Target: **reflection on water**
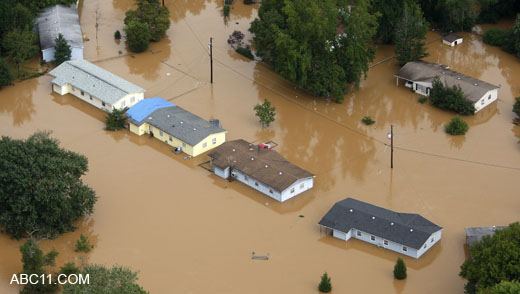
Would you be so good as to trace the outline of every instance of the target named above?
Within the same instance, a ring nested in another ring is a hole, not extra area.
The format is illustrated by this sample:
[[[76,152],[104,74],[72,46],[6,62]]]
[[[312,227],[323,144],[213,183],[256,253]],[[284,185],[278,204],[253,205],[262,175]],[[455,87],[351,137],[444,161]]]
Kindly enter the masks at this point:
[[[38,79],[33,79],[23,83],[23,86],[12,86],[4,87],[0,92],[0,96],[4,97],[4,103],[0,104],[0,113],[6,113],[12,115],[12,122],[14,126],[19,126],[31,119],[31,117],[35,112],[33,101],[33,93],[38,83]]]

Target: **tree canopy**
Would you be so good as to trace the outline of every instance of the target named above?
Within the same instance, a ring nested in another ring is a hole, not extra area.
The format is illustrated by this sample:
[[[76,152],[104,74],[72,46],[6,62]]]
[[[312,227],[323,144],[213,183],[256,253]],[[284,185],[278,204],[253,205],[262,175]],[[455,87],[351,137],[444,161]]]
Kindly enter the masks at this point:
[[[148,47],[151,36],[151,33],[148,26],[140,22],[134,21],[129,23],[129,24],[125,26],[124,30],[126,34],[126,42],[130,51],[138,53],[145,51]]]
[[[54,62],[57,66],[64,62],[71,59],[71,48],[68,44],[66,40],[61,33],[60,33],[56,39],[55,40],[55,49]]]
[[[475,108],[473,103],[465,98],[460,86],[456,85],[452,87],[447,87],[437,78],[433,81],[432,86],[430,93],[430,101],[432,105],[440,108],[452,111],[464,115],[475,114]]]
[[[263,104],[259,104],[255,105],[254,109],[257,117],[259,117],[260,123],[265,127],[269,127],[270,123],[272,123],[275,119],[275,107],[271,107],[271,102],[266,99],[265,99]]]
[[[74,229],[72,222],[82,216],[92,213],[96,199],[95,192],[81,181],[81,177],[87,171],[88,161],[85,156],[60,148],[58,140],[49,137],[50,132],[37,132],[26,140],[11,139],[10,137],[3,137],[0,141],[0,225],[15,238],[20,238],[26,235],[38,237],[55,237],[60,234]]]
[[[471,246],[470,251],[471,258],[467,259],[462,265],[460,275],[469,281],[465,287],[467,294],[474,294],[478,290],[482,290],[486,288],[493,287],[503,281],[520,281],[520,224],[516,222],[501,230],[497,230],[493,236],[485,236],[481,241],[476,243]]]
[[[0,59],[0,89],[11,84],[11,81],[13,78],[10,72],[9,67],[5,61],[1,58]]]
[[[159,0],[137,0],[137,10],[127,10],[124,22],[126,26],[133,22],[139,22],[147,25],[150,32],[150,41],[159,41],[164,37],[166,32],[170,26],[169,11],[166,7],[162,7]]]
[[[404,4],[404,8],[403,15],[396,26],[395,33],[395,41],[396,47],[395,51],[399,66],[403,66],[406,62],[419,60],[427,56],[424,40],[428,31],[428,24],[423,17],[420,7],[413,1],[406,1]]]
[[[32,239],[28,239],[20,248],[22,255],[23,271],[20,273],[29,275],[34,274],[40,277],[43,275],[47,276],[46,266],[54,266],[56,257],[59,253],[57,251],[53,250],[46,254],[45,255],[36,242]],[[46,283],[37,283],[35,284],[29,283],[23,286],[25,287],[19,292],[22,294],[32,294],[36,293],[40,294],[53,293],[57,290],[58,286],[56,284]]]
[[[32,57],[38,52],[38,46],[36,45],[37,39],[37,35],[31,31],[27,30],[21,30],[16,28],[11,31],[7,33],[4,37],[2,41],[2,46],[6,54],[6,58],[17,66],[18,72],[21,64],[25,62]]]

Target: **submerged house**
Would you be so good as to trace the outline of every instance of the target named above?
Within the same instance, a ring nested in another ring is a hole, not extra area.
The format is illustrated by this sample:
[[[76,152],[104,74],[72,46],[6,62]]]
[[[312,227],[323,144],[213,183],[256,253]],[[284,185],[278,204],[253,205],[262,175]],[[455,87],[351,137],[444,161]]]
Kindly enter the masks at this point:
[[[46,62],[54,61],[55,47],[55,40],[61,33],[71,48],[71,60],[83,59],[83,49],[84,47],[82,33],[79,21],[78,11],[76,7],[71,7],[59,4],[51,7],[45,8],[39,15],[36,20],[38,27],[41,48],[43,59]]]
[[[205,120],[162,98],[156,97],[142,100],[129,109],[126,114],[129,118],[130,131],[139,135],[147,134],[151,135],[157,139],[163,141],[173,147],[175,151],[182,152],[194,157],[212,149],[224,143],[227,131],[222,129],[218,120]]]
[[[86,102],[91,104],[98,108],[111,112],[114,109],[122,109],[126,107],[130,107],[144,98],[144,89],[109,72],[85,60],[84,59],[66,61],[48,73],[56,78],[52,79],[53,91],[62,95],[70,93]]]
[[[452,33],[448,35],[443,38],[443,43],[452,47],[457,45],[463,42],[463,38],[460,36]]]
[[[358,200],[352,198],[348,198],[336,203],[320,221],[319,225],[327,230],[332,231],[332,235],[337,238],[347,241],[351,238],[355,238],[414,258],[418,258],[435,245],[442,237],[442,228],[431,222],[425,218],[417,214],[395,212],[387,209],[383,208]]]
[[[497,230],[500,230],[506,228],[506,226],[493,226],[489,227],[477,227],[465,228],[466,236],[466,240],[467,244],[471,247],[474,244],[481,241],[482,240],[484,236],[493,236]]]
[[[215,174],[223,178],[229,178],[234,179],[243,183],[278,201],[283,202],[303,192],[313,188],[314,178],[313,174],[294,165],[289,162],[277,152],[271,149],[266,149],[243,140],[239,139],[223,144],[207,155],[211,158],[210,164],[213,168]]]
[[[395,74],[397,86],[400,78],[405,80],[405,86],[410,88],[417,93],[425,96],[429,96],[433,80],[438,77],[443,84],[448,87],[460,86],[465,98],[473,103],[475,108],[475,113],[497,100],[499,87],[491,84],[465,75],[452,70],[447,66],[437,63],[431,63],[423,61],[413,61],[405,64],[400,71]]]

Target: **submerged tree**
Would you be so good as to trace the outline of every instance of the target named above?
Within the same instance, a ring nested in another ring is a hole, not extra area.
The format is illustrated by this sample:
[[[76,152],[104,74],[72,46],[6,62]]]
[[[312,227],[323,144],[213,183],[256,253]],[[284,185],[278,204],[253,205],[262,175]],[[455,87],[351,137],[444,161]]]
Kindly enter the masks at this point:
[[[77,252],[81,252],[88,253],[94,246],[90,244],[90,240],[85,236],[82,233],[80,236],[80,239],[77,240],[75,250]]]
[[[51,281],[47,281],[47,272],[45,269],[46,266],[53,266],[55,263],[55,259],[59,252],[53,250],[45,255],[36,242],[32,239],[28,239],[20,248],[22,255],[23,270],[20,274],[35,275],[39,278],[37,283],[29,283],[25,284],[23,289],[19,292],[22,294],[33,294],[37,293],[40,294],[53,293],[58,289],[58,285]],[[41,281],[43,276],[44,281]]]
[[[318,286],[319,291],[325,293],[329,293],[332,289],[331,280],[327,273],[326,272],[322,275],[321,280]]]
[[[265,99],[263,104],[256,104],[254,108],[257,118],[258,116],[263,127],[269,127],[270,123],[272,123],[275,119],[275,107],[271,107],[271,102],[266,99]]]
[[[36,44],[37,39],[37,35],[31,31],[25,30],[14,29],[5,35],[2,41],[2,45],[7,59],[16,65],[17,70],[17,74],[20,74],[20,66],[32,57],[38,52],[38,47]]]
[[[461,117],[457,115],[450,122],[445,128],[446,133],[450,134],[451,135],[463,135],[468,131],[469,127],[466,121],[464,121]]]
[[[166,32],[170,26],[169,11],[167,7],[161,5],[159,0],[137,0],[137,10],[127,10],[126,15],[124,22],[127,26],[133,22],[139,22],[145,24],[148,28],[150,32],[150,40],[155,42],[160,40],[164,37]]]
[[[112,112],[109,112],[106,117],[106,125],[105,129],[111,131],[116,131],[124,128],[127,123],[128,119],[126,115],[126,111],[128,110],[128,106],[123,109],[113,109]]]
[[[406,62],[419,60],[427,56],[424,39],[428,30],[428,25],[425,19],[423,18],[421,9],[416,2],[407,2],[404,3],[404,10],[403,15],[397,25],[395,33],[395,41],[396,47],[395,51],[399,66],[403,66]]]
[[[59,65],[64,62],[70,60],[71,56],[71,48],[61,33],[60,33],[56,39],[55,40],[55,47],[54,64]]]
[[[400,280],[406,279],[407,277],[407,269],[406,265],[401,257],[398,257],[396,264],[395,264],[393,272],[395,279]]]
[[[26,140],[11,139],[10,137],[3,137],[0,141],[0,224],[6,232],[18,239],[25,235],[51,238],[63,233],[74,229],[72,222],[82,216],[92,213],[96,199],[95,192],[83,183],[81,178],[88,169],[88,161],[85,156],[60,148],[58,140],[49,137],[50,132],[37,132]]]
[[[134,21],[129,23],[125,26],[124,30],[126,34],[126,42],[130,51],[137,53],[143,52],[148,48],[150,39],[151,37],[151,33],[147,25],[140,22]]]
[[[0,59],[0,89],[11,84],[12,76],[10,72],[9,66],[7,64],[1,57]]]
[[[513,106],[513,111],[518,117],[520,120],[520,97],[516,97],[515,100],[516,101]]]

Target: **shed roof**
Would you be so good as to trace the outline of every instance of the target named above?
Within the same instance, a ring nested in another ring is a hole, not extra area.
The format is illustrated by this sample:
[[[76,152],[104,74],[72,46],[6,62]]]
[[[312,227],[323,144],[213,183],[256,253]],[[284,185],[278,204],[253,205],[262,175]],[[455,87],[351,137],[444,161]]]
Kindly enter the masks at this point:
[[[454,33],[450,34],[444,37],[443,40],[444,40],[451,43],[459,39],[462,39],[462,37],[456,34],[452,34]]]
[[[262,148],[252,144],[244,140],[240,139],[239,140],[229,141],[214,149],[208,156],[212,158],[212,163],[222,169],[229,167],[236,169],[249,176],[281,192],[300,179],[314,177],[313,174],[290,163],[276,151]]]
[[[69,84],[86,92],[89,94],[98,98],[102,101],[111,104],[116,102],[125,96],[132,93],[140,93],[145,91],[144,89],[109,72],[85,60],[84,59],[66,61],[48,73],[56,78],[51,82],[59,86],[63,86]]]
[[[477,242],[480,242],[483,238],[485,236],[493,236],[496,230],[500,230],[506,228],[506,226],[492,226],[490,227],[477,227],[465,228],[468,245],[471,246]]]
[[[162,108],[176,106],[172,103],[159,97],[152,97],[154,98],[149,98],[141,100],[130,108],[126,113],[127,116],[138,122],[142,122],[145,118],[156,110]]]
[[[499,88],[498,86],[470,77],[452,70],[447,66],[437,63],[431,63],[424,61],[413,61],[405,64],[394,76],[411,81],[420,82],[427,82],[431,83],[437,76],[445,86],[451,87],[455,85],[459,85],[464,94],[465,98],[475,103],[488,91]]]
[[[38,26],[41,49],[43,50],[55,47],[55,40],[58,36],[61,33],[71,47],[84,48],[81,29],[79,21],[78,12],[76,8],[59,4],[57,5],[46,8],[40,13],[36,20]]]
[[[365,232],[412,248],[419,249],[428,239],[432,234],[443,229],[418,214],[402,213],[396,212],[351,198],[347,198],[336,203],[321,220],[319,224],[323,226],[344,232],[348,232],[352,229],[357,229]]]

